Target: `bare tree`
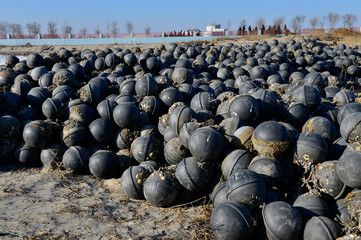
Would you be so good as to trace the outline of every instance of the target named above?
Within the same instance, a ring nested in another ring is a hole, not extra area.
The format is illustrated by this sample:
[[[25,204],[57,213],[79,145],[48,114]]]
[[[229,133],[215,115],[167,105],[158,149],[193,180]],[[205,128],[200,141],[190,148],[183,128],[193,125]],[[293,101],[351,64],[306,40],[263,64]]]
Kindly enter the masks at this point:
[[[32,34],[33,32],[33,27],[31,23],[27,23],[25,26],[25,27],[28,31],[29,34]]]
[[[87,33],[87,28],[85,27],[81,29],[80,28],[80,32],[83,36],[83,38],[85,38]]]
[[[99,35],[101,32],[99,25],[97,25],[97,27],[95,31],[95,33]]]
[[[340,17],[339,14],[331,12],[327,15],[327,20],[328,20],[331,31],[332,31],[339,20]]]
[[[353,26],[357,21],[357,16],[354,14],[346,14],[342,17],[344,28],[349,27],[347,28],[352,28]]]
[[[231,30],[230,29],[232,23],[230,19],[228,19],[227,22],[227,30]]]
[[[319,22],[319,17],[317,16],[315,16],[310,19],[310,24],[312,29],[315,29]]]
[[[298,23],[297,25],[297,20],[294,18],[296,17],[292,18],[290,24],[292,30],[293,28],[293,32],[296,33],[298,32],[299,28]]]
[[[302,28],[302,24],[303,24],[306,18],[304,15],[297,15],[291,19],[291,26],[294,31],[294,33],[298,33]]]
[[[4,21],[3,21],[1,22],[0,23],[0,34],[7,34],[9,33],[9,29],[10,25],[8,22]]]
[[[57,23],[50,21],[48,23],[48,33],[52,35],[56,34],[57,30],[56,25],[57,27]]]
[[[33,30],[34,34],[40,34],[41,32],[41,25],[39,23],[33,22]]]
[[[263,25],[264,27],[265,23],[265,18],[261,17],[259,17],[256,19],[256,23],[255,23],[258,28],[261,29]]]
[[[20,24],[14,23],[12,24],[10,24],[10,30],[13,35],[20,34],[18,35],[22,34],[22,26]]]
[[[126,27],[127,31],[129,34],[133,32],[134,26],[132,22],[131,21],[127,21],[126,23]]]
[[[111,24],[111,28],[110,30],[114,37],[116,37],[116,36],[119,31],[118,23],[117,21],[113,21]]]
[[[150,33],[151,28],[150,28],[148,25],[145,29],[146,36],[148,36]]]
[[[16,28],[15,26],[16,32],[18,34],[23,34],[23,28],[21,24],[16,24]]]
[[[274,26],[281,28],[281,27],[284,23],[285,21],[285,17],[278,17],[273,20]]]
[[[65,23],[63,27],[63,29],[62,29],[64,34],[71,34],[73,30],[72,27],[73,26],[71,26],[67,23]]]
[[[324,29],[324,26],[326,22],[326,16],[323,16],[323,17],[319,19],[319,24],[321,29]]]
[[[34,22],[32,23],[27,23],[25,27],[28,30],[29,34],[38,34],[40,33],[41,25],[38,23]]]

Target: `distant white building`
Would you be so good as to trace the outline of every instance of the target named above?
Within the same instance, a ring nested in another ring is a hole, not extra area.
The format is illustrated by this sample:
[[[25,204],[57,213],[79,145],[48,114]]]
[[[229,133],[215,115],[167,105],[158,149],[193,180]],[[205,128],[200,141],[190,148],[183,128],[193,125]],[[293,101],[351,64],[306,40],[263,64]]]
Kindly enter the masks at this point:
[[[223,32],[226,30],[222,28],[221,29],[221,24],[213,24],[209,26],[206,26],[206,31],[215,32]]]
[[[205,31],[204,36],[215,36],[224,35],[226,30],[226,29],[221,28],[221,24],[211,24],[213,25],[206,26],[206,33]]]

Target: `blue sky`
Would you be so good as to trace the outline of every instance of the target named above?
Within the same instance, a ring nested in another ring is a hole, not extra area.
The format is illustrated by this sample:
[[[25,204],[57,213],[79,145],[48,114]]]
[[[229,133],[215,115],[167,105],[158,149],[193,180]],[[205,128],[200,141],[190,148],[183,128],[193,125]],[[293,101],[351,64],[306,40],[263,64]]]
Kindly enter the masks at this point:
[[[73,27],[73,33],[79,33],[81,28],[87,27],[88,33],[94,33],[98,25],[102,32],[107,33],[107,24],[117,20],[120,32],[126,32],[125,21],[131,21],[134,25],[134,32],[144,32],[145,27],[150,27],[152,32],[156,32],[178,30],[185,30],[191,28],[199,29],[205,32],[205,27],[213,23],[219,23],[225,28],[229,19],[231,23],[230,30],[236,30],[239,26],[241,20],[246,19],[248,25],[255,25],[256,19],[261,16],[265,18],[267,25],[273,24],[273,20],[278,17],[285,16],[285,23],[289,26],[293,15],[304,14],[306,18],[303,28],[310,27],[309,21],[312,16],[325,16],[331,11],[343,15],[349,13],[359,15],[356,26],[361,26],[361,0],[307,0],[297,1],[275,0],[242,1],[220,0],[199,1],[193,0],[172,1],[160,0],[95,0],[32,0],[1,0],[1,9],[0,20],[25,25],[30,22],[37,22],[41,24],[41,33],[47,33],[47,21],[57,22],[58,34],[66,22]],[[343,22],[339,21],[338,26],[342,26]],[[23,33],[27,33],[26,28]]]

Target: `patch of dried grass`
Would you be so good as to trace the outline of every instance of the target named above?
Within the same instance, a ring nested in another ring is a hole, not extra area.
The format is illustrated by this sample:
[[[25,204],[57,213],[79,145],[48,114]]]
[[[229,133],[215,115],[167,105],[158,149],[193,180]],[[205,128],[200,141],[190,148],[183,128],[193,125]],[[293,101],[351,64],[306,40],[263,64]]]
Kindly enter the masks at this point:
[[[207,204],[201,207],[198,217],[195,219],[194,223],[194,227],[192,231],[193,239],[215,239],[215,236],[214,236],[210,227],[210,219],[213,208],[211,205]]]
[[[354,31],[353,29],[341,28],[342,29],[337,29],[332,33],[336,36],[361,36],[361,33],[359,32]]]
[[[60,213],[64,212],[69,213],[73,213],[77,214],[83,211],[84,210],[80,207],[76,205],[72,204],[66,204],[68,205],[64,205],[66,206],[58,211]]]
[[[273,38],[271,39],[281,38],[281,36],[272,36],[266,35],[262,36],[254,35],[246,35],[248,36],[243,36],[240,38],[238,38],[239,42],[248,41],[261,41],[263,40]]]
[[[75,233],[64,232],[61,234],[57,234],[55,235],[47,231],[38,231],[37,233],[26,236],[22,236],[22,239],[27,240],[39,240],[50,239],[48,240],[72,239],[76,240],[77,239],[82,239],[81,236],[74,234]]]
[[[216,239],[214,236],[210,227],[210,219],[213,208],[209,202],[206,197],[202,197],[191,202],[174,206],[169,208],[175,211],[178,215],[176,219],[179,223],[183,225],[185,230],[190,230],[191,239],[195,240],[202,239],[211,240]],[[189,215],[196,216],[192,218],[189,218]],[[195,206],[196,203],[199,206]]]
[[[332,33],[315,34],[311,36],[318,38],[321,41],[335,46],[340,44],[344,44],[348,46],[354,47],[361,44],[361,33],[352,30],[346,29],[339,29]]]
[[[192,40],[194,41],[181,42],[178,44],[183,45],[193,44],[202,45],[207,44],[207,45],[211,43],[210,41],[204,40]]]
[[[342,43],[348,46],[350,46],[354,47],[358,45],[360,45],[361,41],[361,35],[357,35],[353,36],[346,36],[341,39],[343,40],[339,40],[339,43]]]

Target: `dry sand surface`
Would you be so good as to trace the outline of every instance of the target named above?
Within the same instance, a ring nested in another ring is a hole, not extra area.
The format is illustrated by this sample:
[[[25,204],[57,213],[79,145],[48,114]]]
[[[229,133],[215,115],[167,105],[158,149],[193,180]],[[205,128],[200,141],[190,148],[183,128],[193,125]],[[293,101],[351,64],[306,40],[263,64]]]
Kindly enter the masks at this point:
[[[210,206],[204,203],[205,199],[201,199],[192,204],[180,205],[167,208],[159,208],[151,206],[145,201],[130,200],[122,192],[120,188],[119,179],[102,180],[89,175],[84,176],[71,174],[64,171],[35,168],[28,169],[11,166],[0,168],[0,197],[1,201],[0,208],[0,239],[7,239],[213,239],[208,223],[211,210]]]

